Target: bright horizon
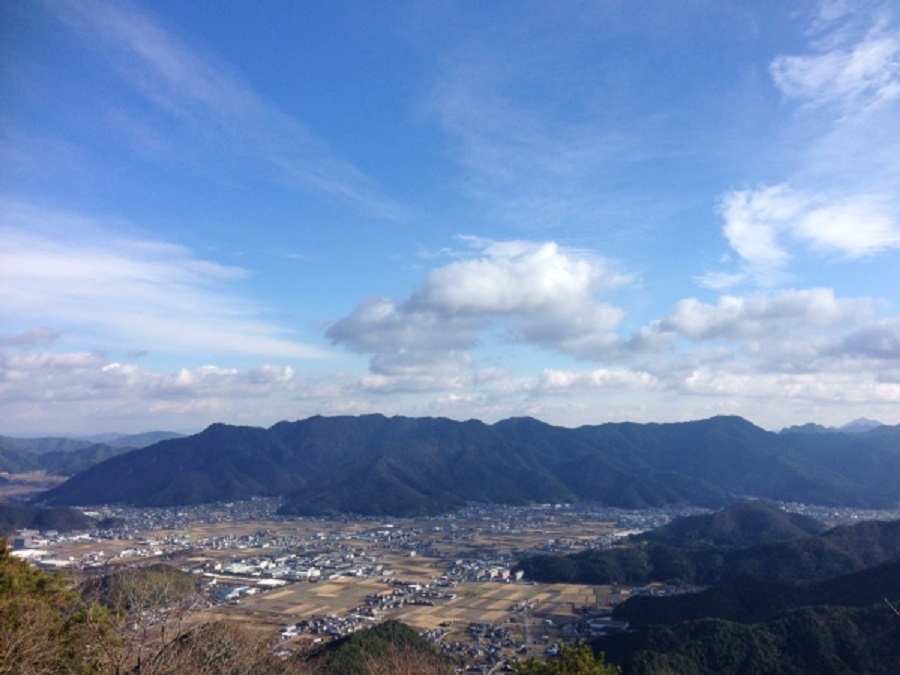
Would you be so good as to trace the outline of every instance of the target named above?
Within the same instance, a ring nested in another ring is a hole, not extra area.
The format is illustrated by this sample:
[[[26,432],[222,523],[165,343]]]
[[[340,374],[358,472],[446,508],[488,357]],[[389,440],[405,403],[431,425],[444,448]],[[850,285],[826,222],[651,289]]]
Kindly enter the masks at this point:
[[[862,416],[900,424],[900,14],[891,2],[699,3],[686,8],[667,3],[529,3],[505,6],[323,3],[230,7],[205,2],[163,6],[93,1],[7,4],[0,13],[0,305],[0,434],[27,436],[201,429],[214,422],[263,426],[316,415],[379,413],[491,421],[525,414],[563,427],[617,421],[679,421],[735,413],[769,430],[811,422],[835,427]]]

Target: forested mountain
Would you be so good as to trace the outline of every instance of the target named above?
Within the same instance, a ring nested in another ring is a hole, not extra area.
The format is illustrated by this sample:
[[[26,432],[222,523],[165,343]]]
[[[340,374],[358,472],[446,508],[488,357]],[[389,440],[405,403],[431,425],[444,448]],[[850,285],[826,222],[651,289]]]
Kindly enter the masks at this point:
[[[0,472],[15,473],[21,473],[36,470],[39,468],[34,455],[31,453],[17,449],[10,449],[0,446]]]
[[[86,438],[93,443],[99,443],[118,448],[138,448],[145,447],[164,440],[168,440],[184,436],[176,432],[166,431],[150,431],[131,434],[112,433],[96,434]]]
[[[679,503],[719,506],[745,495],[828,504],[885,505],[900,499],[900,432],[875,436],[880,429],[864,434],[774,434],[737,417],[722,417],[677,424],[608,424],[571,429],[552,426],[530,418],[513,418],[490,425],[474,420],[459,422],[440,418],[366,417],[315,417],[296,422],[281,422],[268,429],[214,424],[197,435],[162,442],[98,464],[50,492],[46,498],[57,504],[128,503],[138,505],[177,505],[260,496],[283,496],[285,513],[316,514],[339,512],[400,515],[436,513],[473,501],[506,503],[596,501],[633,508]]]
[[[735,503],[724,509],[713,513],[677,518],[667,525],[633,537],[633,541],[643,541],[680,546],[706,546],[743,547],[792,540],[819,533],[826,529],[822,523],[810,517],[781,510],[776,505],[760,500],[744,500]]]
[[[783,583],[819,580],[850,573],[900,557],[900,521],[871,521],[848,526],[837,527],[820,535],[741,548],[714,546],[689,547],[649,542],[605,550],[590,550],[568,555],[538,555],[525,558],[518,564],[527,577],[536,581],[597,584],[620,583],[640,584],[655,581],[679,582],[701,585],[715,584],[728,579],[748,577]]]
[[[128,452],[131,448],[114,447],[104,444],[90,444],[85,446],[66,449],[51,450],[39,452],[16,449],[8,449],[0,446],[0,471],[11,473],[18,473],[43,470],[49,473],[65,475],[73,475],[109,458]]]
[[[788,609],[820,605],[863,606],[877,603],[891,593],[900,594],[900,560],[895,560],[854,573],[836,577],[812,584],[788,584],[750,577],[734,578],[699,592],[657,597],[651,596],[636,596],[617,606],[614,612],[616,618],[628,621],[633,628],[653,624],[669,624],[704,618],[716,618],[745,623],[765,621]]]
[[[801,675],[812,673],[819,675],[894,675],[900,660],[900,620],[884,603],[865,608],[819,607],[794,610],[763,623],[747,624],[711,619],[684,622],[669,626],[655,625],[597,640],[593,646],[613,662],[621,665],[625,675]]]
[[[93,445],[93,441],[59,437],[23,438],[0,436],[0,448],[31,453],[38,453],[62,451],[66,452],[81,449]]]

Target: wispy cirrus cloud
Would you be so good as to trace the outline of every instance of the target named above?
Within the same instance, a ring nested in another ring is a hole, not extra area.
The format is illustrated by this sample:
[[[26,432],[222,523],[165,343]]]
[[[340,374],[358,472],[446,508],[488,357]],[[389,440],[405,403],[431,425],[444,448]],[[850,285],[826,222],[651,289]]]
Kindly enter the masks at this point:
[[[827,48],[805,54],[777,56],[769,66],[774,83],[787,97],[814,105],[837,104],[852,113],[868,106],[883,104],[900,96],[900,37],[887,20],[877,20],[862,38],[847,45],[835,45],[833,40],[826,41]],[[844,18],[846,14],[834,18]]]
[[[149,13],[130,4],[94,0],[49,2],[45,6],[80,35],[88,47],[102,49],[108,56],[110,66],[121,73],[124,81],[175,123],[189,128],[193,137],[226,144],[236,155],[262,162],[278,179],[351,204],[372,216],[392,220],[408,220],[412,212],[409,207],[388,197],[374,180],[338,153],[299,120],[268,101],[215,57],[177,37]],[[127,124],[128,134],[140,136],[136,141],[139,151],[146,150],[148,129],[139,121],[118,114],[117,124]]]
[[[698,277],[698,282],[735,279],[773,285],[791,277],[783,273],[795,255],[810,254],[839,259],[861,259],[900,248],[900,200],[895,192],[900,174],[900,21],[888,3],[824,2],[808,26],[808,51],[778,55],[768,64],[772,86],[780,92],[798,128],[797,158],[792,157],[793,171],[753,187],[730,190],[721,199],[722,234],[740,261],[739,270],[722,270]]]
[[[122,225],[8,199],[0,200],[0,292],[0,312],[8,319],[50,326],[43,330],[58,331],[73,327],[103,345],[177,353],[238,354],[290,358],[313,358],[323,356],[326,351],[292,338],[287,330],[263,319],[261,308],[242,297],[234,287],[249,272],[200,258],[187,249],[167,242],[127,239],[117,234]]]

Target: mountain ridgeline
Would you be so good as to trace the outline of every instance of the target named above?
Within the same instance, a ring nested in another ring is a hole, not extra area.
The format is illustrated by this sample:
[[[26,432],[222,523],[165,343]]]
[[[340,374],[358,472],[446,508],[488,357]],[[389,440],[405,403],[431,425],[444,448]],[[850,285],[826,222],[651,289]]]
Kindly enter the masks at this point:
[[[178,433],[162,431],[154,431],[135,434],[104,434],[88,439],[76,439],[61,437],[19,438],[0,436],[0,472],[15,473],[22,473],[34,471],[45,471],[49,473],[70,476],[80,472],[102,461],[137,448],[141,448],[165,440],[180,437]]]
[[[45,495],[49,503],[73,505],[124,503],[142,506],[182,505],[263,496],[284,497],[283,512],[305,515],[352,513],[375,515],[422,515],[448,511],[470,502],[517,504],[590,500],[633,509],[679,503],[715,507],[741,496],[858,506],[884,506],[900,501],[900,427],[880,427],[867,433],[785,434],[770,433],[738,417],[719,417],[693,422],[666,424],[606,424],[572,429],[553,426],[530,418],[512,418],[490,425],[474,420],[459,422],[441,418],[413,418],[367,415],[356,417],[314,417],[300,421],[279,423],[267,429],[214,424],[197,435],[163,441],[104,461],[79,474]]]
[[[67,476],[74,475],[98,463],[129,451],[134,448],[112,446],[101,443],[93,443],[82,447],[35,452],[18,449],[9,449],[0,447],[0,471],[10,473],[22,473],[34,471],[40,471]]]

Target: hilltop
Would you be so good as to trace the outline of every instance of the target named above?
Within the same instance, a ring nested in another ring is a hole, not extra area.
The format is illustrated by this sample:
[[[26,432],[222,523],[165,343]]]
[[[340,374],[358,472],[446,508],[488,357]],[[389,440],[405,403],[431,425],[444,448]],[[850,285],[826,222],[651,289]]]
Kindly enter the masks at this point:
[[[703,546],[744,547],[790,540],[820,533],[826,528],[821,522],[804,515],[783,511],[775,505],[761,500],[742,500],[714,513],[677,518],[667,525],[637,536],[633,540],[681,546]]]

